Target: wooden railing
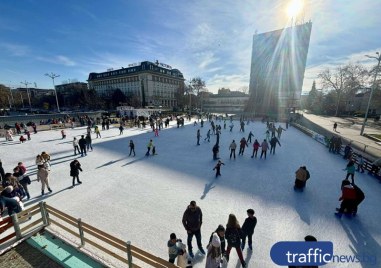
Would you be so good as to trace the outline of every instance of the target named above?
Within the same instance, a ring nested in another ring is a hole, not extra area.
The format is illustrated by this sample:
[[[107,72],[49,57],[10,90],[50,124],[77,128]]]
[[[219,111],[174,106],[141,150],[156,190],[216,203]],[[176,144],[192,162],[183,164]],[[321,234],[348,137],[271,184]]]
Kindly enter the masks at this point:
[[[69,234],[77,240],[80,248],[86,248],[87,244],[106,254],[98,257],[110,256],[118,261],[128,265],[128,267],[140,268],[139,264],[142,263],[144,268],[148,265],[152,267],[163,268],[167,267],[176,268],[177,266],[161,258],[151,254],[139,248],[132,245],[130,241],[124,241],[109,234],[86,223],[54,208],[46,204],[46,202],[42,202],[9,217],[0,222],[0,233],[7,232],[8,234],[0,239],[0,245],[15,238],[17,242],[35,233],[46,227],[58,227],[62,236],[62,231]],[[138,259],[138,264],[134,263],[133,258]],[[15,229],[10,234],[9,231],[12,227]],[[41,217],[33,217],[39,213]],[[34,222],[30,220],[34,218]],[[68,237],[64,235],[62,237]]]

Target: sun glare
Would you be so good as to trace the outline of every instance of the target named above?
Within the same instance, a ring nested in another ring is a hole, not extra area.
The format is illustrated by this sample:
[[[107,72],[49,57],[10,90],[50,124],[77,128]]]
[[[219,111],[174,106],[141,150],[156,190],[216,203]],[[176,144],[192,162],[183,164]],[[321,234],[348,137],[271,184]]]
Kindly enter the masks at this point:
[[[298,16],[299,12],[300,14],[303,8],[303,0],[292,0],[289,4],[287,8],[287,13],[290,18],[294,18]]]

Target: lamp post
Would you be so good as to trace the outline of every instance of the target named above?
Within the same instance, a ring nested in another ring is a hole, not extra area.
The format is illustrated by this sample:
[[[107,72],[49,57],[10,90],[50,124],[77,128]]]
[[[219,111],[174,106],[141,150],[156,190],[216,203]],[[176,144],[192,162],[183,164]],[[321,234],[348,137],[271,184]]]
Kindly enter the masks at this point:
[[[54,79],[61,76],[60,75],[55,74],[51,72],[50,74],[46,73],[45,76],[47,76],[51,78],[53,83],[53,87],[55,92],[56,102],[58,113],[60,113],[59,103],[58,101],[57,92],[55,86]]]
[[[363,124],[361,130],[360,135],[363,135],[364,130],[368,115],[373,92],[376,86],[376,82],[379,69],[380,68],[381,56],[379,52],[375,52],[377,56],[372,56],[366,55],[366,57],[374,59],[376,59],[378,62],[375,72],[375,74],[372,87],[371,90],[368,102],[365,116]]]
[[[142,108],[145,108],[146,106],[146,98],[145,93],[144,82],[146,78],[145,77],[141,77],[140,79],[141,81],[141,85],[142,101]]]
[[[30,95],[28,89],[28,85],[32,83],[26,81],[26,80],[23,82],[19,82],[24,85],[25,85],[27,93],[29,103],[30,111],[31,109],[31,104]]]
[[[12,83],[10,80],[9,89],[11,97],[12,104],[14,107],[15,103],[14,105],[14,100],[12,92],[11,83]]]

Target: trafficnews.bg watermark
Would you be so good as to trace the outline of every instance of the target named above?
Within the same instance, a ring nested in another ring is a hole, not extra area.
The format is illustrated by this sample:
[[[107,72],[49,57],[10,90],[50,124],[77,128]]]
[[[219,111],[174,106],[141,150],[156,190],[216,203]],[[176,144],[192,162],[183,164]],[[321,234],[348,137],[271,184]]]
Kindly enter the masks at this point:
[[[333,252],[333,243],[329,241],[306,242],[298,241],[282,241],[273,245],[270,252],[271,259],[276,264],[282,266],[321,266],[330,263],[361,263],[376,266],[377,264],[377,257],[373,255],[362,254],[356,255],[335,255]]]

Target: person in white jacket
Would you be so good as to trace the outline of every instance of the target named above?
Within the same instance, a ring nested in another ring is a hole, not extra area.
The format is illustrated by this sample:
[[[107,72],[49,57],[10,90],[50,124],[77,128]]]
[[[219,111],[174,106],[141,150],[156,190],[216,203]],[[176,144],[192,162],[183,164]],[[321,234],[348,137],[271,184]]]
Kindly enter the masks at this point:
[[[77,155],[77,150],[79,154],[80,153],[78,139],[77,141],[76,137],[74,137],[73,142],[74,151],[74,155]]]
[[[222,257],[221,248],[221,242],[219,237],[217,233],[213,233],[212,240],[210,244],[208,245],[207,250],[207,255],[206,264],[205,268],[220,268],[221,266],[221,259],[222,261],[221,255]]]

